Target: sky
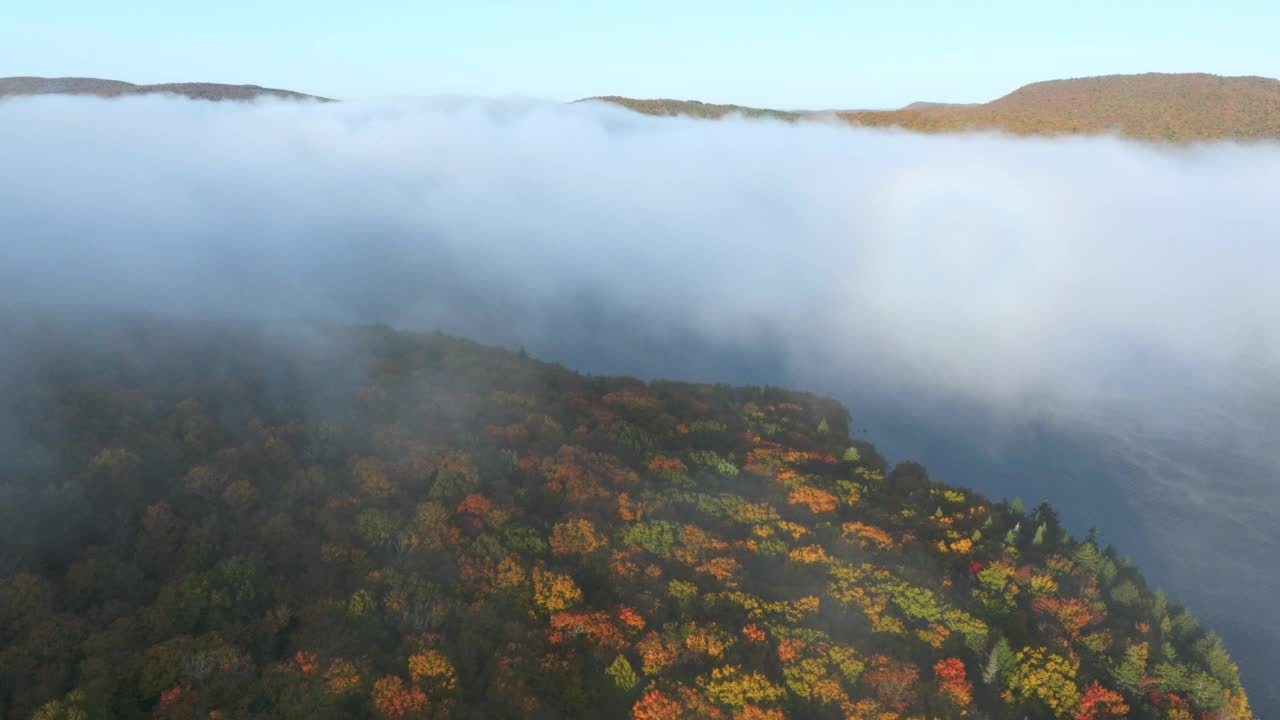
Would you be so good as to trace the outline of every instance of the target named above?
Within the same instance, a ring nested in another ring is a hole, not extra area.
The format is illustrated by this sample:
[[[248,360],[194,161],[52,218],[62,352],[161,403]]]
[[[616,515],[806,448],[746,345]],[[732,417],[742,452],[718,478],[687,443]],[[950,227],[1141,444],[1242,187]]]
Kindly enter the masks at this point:
[[[1280,4],[1266,0],[1204,1],[1092,0],[1056,4],[1003,0],[855,3],[844,0],[796,0],[786,3],[745,0],[610,2],[579,0],[436,2],[417,0],[372,0],[368,2],[223,0],[215,3],[176,3],[158,0],[45,0],[7,3],[0,21],[0,75],[93,76],[143,83],[197,81],[259,84],[345,99],[413,95],[526,96],[564,101],[605,94],[686,99],[799,109],[894,108],[914,101],[985,102],[1037,80],[1116,73],[1189,72],[1280,77],[1280,54],[1274,51],[1280,26]]]

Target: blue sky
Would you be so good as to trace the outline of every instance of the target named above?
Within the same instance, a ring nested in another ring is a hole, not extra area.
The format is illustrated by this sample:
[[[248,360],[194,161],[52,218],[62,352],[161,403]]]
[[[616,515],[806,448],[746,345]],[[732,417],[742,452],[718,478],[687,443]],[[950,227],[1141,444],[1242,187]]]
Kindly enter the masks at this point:
[[[1044,4],[1027,0],[859,3],[837,0],[703,2],[562,0],[492,0],[329,2],[322,0],[225,0],[193,3],[153,0],[13,0],[0,15],[0,75],[86,75],[142,82],[192,81],[249,82],[338,97],[447,94],[522,95],[567,100],[598,94],[685,98],[795,108],[890,107],[917,100],[988,101],[1028,82],[1061,77],[1153,71],[1280,76],[1280,3],[1117,0]]]

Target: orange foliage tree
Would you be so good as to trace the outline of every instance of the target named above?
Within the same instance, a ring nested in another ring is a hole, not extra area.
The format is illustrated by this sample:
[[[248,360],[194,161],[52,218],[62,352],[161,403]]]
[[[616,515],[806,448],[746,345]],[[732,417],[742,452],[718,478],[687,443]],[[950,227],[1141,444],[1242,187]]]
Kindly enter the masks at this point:
[[[1073,640],[1080,636],[1084,629],[1100,620],[1102,615],[1088,604],[1077,598],[1036,597],[1033,603],[1033,609],[1043,623],[1050,626],[1068,640]]]
[[[934,671],[941,694],[953,704],[960,707],[964,707],[972,703],[972,695],[973,685],[968,679],[965,667],[962,661],[956,658],[945,658],[937,662],[934,666]]]
[[[420,717],[425,711],[428,703],[427,695],[419,688],[412,686],[407,686],[399,676],[387,676],[375,682],[372,693],[372,697],[375,711],[382,717],[392,719]]]
[[[552,615],[549,622],[548,639],[553,643],[559,644],[583,636],[594,646],[601,648],[619,648],[624,642],[621,633],[613,623],[612,615],[604,611],[594,612],[560,612]]]
[[[678,702],[659,690],[651,690],[643,695],[632,707],[632,720],[678,720],[684,715],[684,707]]]
[[[641,656],[643,673],[647,675],[656,675],[676,661],[679,656],[679,647],[666,642],[662,638],[657,632],[651,631],[637,643],[636,648]]]
[[[801,485],[791,492],[788,499],[790,505],[802,505],[808,508],[811,513],[818,514],[832,512],[836,510],[839,504],[839,497],[820,489],[805,485]]]
[[[1103,686],[1095,680],[1084,692],[1074,712],[1077,720],[1116,720],[1126,717],[1130,709],[1120,694]]]

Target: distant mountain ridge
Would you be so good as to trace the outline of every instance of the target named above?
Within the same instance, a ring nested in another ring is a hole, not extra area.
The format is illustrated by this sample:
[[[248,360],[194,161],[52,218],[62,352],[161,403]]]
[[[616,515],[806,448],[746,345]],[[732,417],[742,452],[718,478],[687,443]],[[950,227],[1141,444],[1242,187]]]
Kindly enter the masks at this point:
[[[1118,134],[1134,138],[1183,142],[1218,139],[1280,139],[1280,80],[1253,76],[1227,77],[1205,74],[1148,74],[1116,75],[1046,81],[1026,85],[1001,98],[982,104],[960,104],[916,102],[897,110],[861,110],[826,113],[787,112],[730,105],[707,105],[690,101],[646,100],[612,97],[593,98],[650,114],[718,118],[735,111],[750,117],[778,117],[789,120],[833,115],[855,126],[895,127],[924,132],[1001,131],[1024,135]]]
[[[719,119],[728,115],[739,115],[756,118],[764,117],[789,121],[798,120],[810,113],[757,108],[728,104],[713,104],[692,100],[656,99],[637,99],[618,96],[600,96],[577,100],[578,103],[596,101],[606,102],[622,106],[640,113],[658,116],[687,116],[706,119]]]
[[[659,98],[643,99],[602,95],[577,101],[607,102],[649,115],[720,119],[731,115],[782,120],[788,122],[836,118],[855,126],[894,127],[923,132],[1000,131],[1023,135],[1117,134],[1133,138],[1179,142],[1221,139],[1280,139],[1280,80],[1254,76],[1227,77],[1200,73],[1186,74],[1145,73],[1053,80],[1029,84],[991,102],[976,104],[914,102],[897,110],[802,111]],[[109,97],[170,93],[194,99],[248,101],[263,97],[328,102],[332,99],[283,89],[215,83],[135,84],[117,80],[75,77],[0,77],[0,98],[18,95],[67,94]]]
[[[240,101],[251,101],[261,97],[297,100],[313,100],[328,102],[332,99],[282,89],[268,88],[255,85],[238,85],[215,83],[176,83],[140,85],[116,80],[73,77],[53,78],[31,77],[0,78],[0,96],[54,94],[92,95],[104,97],[114,97],[166,93],[179,95],[194,99],[217,101],[227,100]]]
[[[992,102],[973,106],[911,106],[895,111],[841,113],[841,117],[854,124],[876,126],[897,126],[920,131],[1001,130],[1021,134],[1087,134],[1113,132],[1132,137],[1178,141],[1232,138],[1237,139],[1280,138],[1280,80],[1258,77],[1225,77],[1206,74],[1152,74],[1120,75],[1046,81],[1030,84]]]

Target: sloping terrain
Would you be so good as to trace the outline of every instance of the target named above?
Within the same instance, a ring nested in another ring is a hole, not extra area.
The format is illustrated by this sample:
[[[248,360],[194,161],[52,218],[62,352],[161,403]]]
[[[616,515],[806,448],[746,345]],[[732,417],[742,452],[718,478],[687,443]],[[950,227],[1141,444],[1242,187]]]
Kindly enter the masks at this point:
[[[1261,77],[1226,77],[1204,74],[1152,74],[1120,75],[1051,81],[1029,84],[1000,99],[978,106],[911,106],[897,111],[844,113],[842,117],[857,124],[879,126],[890,125],[925,131],[1000,130],[1023,134],[1067,134],[1112,132],[1138,138],[1179,141],[1227,138],[1280,138],[1280,81]]]
[[[442,336],[398,333],[384,327],[265,334],[224,327],[131,325],[118,334],[93,326],[68,343],[41,326],[17,336],[36,361],[15,370],[14,413],[0,444],[0,587],[0,712],[4,717],[305,718],[871,718],[1250,718],[1235,666],[1217,640],[1110,549],[1070,537],[1048,505],[1029,509],[935,482],[915,462],[889,467],[873,446],[848,439],[849,413],[833,400],[775,388],[713,386],[584,376],[516,354]]]
[[[63,93],[103,90],[111,88],[128,88],[137,86],[121,81],[92,78],[67,77],[59,78],[26,77],[0,78],[0,96]]]
[[[179,95],[194,99],[217,101],[225,100],[248,101],[263,97],[298,100],[313,100],[328,101],[328,99],[287,90],[260,87],[256,85],[234,85],[214,83],[179,83],[140,85],[120,81],[89,78],[59,78],[11,77],[0,79],[0,96],[50,94],[94,95],[104,97],[114,97],[166,93]]]
[[[1028,85],[992,102],[981,104],[916,102],[898,110],[868,110],[829,112],[790,111],[673,99],[636,99],[611,95],[580,100],[607,102],[649,115],[719,119],[730,115],[789,121],[836,117],[855,126],[895,127],[924,132],[1000,131],[1026,135],[1046,135],[1114,133],[1135,138],[1181,142],[1218,139],[1280,139],[1280,80],[1257,77],[1226,77],[1204,74],[1169,74],[1151,73],[1047,81]],[[121,81],[85,78],[0,77],[0,97],[52,93],[114,97],[168,92],[196,99],[249,101],[259,97],[330,100],[293,91],[256,86],[209,83],[185,83],[137,85]]]
[[[1204,74],[1166,74],[1154,73],[1046,81],[1025,86],[1006,96],[985,104],[957,104],[917,102],[897,110],[864,110],[833,113],[837,117],[856,126],[895,127],[924,132],[1001,131],[1024,135],[1057,135],[1113,133],[1134,138],[1181,142],[1220,139],[1280,139],[1280,80],[1257,77],[1226,77]],[[598,98],[649,114],[717,118],[734,111],[752,117],[775,117],[789,120],[832,115],[791,112],[666,100],[637,100],[608,97]]]
[[[690,100],[685,101],[668,99],[636,99],[617,96],[603,96],[580,100],[576,102],[600,101],[619,105],[641,113],[658,116],[685,116],[703,119],[719,119],[729,115],[739,115],[752,118],[769,118],[790,121],[794,121],[803,117],[804,113],[789,111],[755,108],[736,105],[711,104]]]

